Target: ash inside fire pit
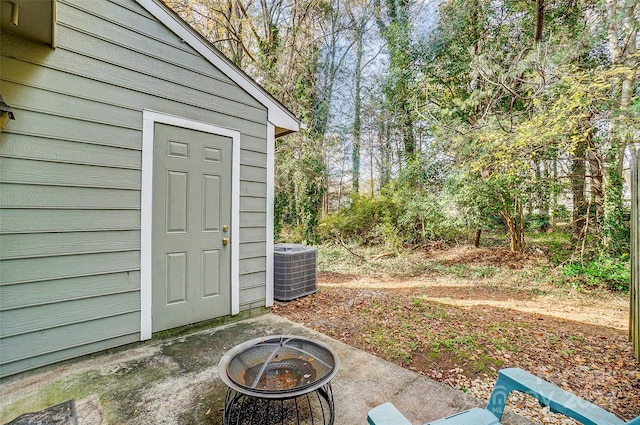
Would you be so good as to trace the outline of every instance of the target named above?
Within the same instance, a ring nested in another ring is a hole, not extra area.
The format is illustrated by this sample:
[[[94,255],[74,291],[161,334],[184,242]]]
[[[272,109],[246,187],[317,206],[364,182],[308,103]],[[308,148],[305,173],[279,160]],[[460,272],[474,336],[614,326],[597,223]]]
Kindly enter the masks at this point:
[[[293,359],[280,362],[275,362],[269,363],[262,373],[262,365],[257,365],[246,370],[244,377],[245,383],[254,383],[253,387],[258,390],[275,391],[288,390],[294,388],[306,386],[312,383],[316,380],[316,371],[309,361]]]

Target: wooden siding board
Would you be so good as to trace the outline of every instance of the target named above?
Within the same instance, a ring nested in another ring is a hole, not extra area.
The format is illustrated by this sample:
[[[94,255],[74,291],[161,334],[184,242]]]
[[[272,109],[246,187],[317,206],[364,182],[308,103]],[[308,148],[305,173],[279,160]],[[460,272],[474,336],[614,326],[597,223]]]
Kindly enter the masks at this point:
[[[42,186],[2,183],[0,187],[0,204],[5,208],[49,208],[72,209],[140,209],[140,190],[102,189],[75,187]]]
[[[250,197],[244,196],[240,198],[240,211],[266,211],[266,197]]]
[[[267,172],[266,167],[260,167],[245,165],[240,164],[240,177],[242,181],[266,182]]]
[[[9,314],[3,314],[3,325],[0,329],[0,339],[33,332],[40,332],[45,330],[77,323],[85,322],[128,313],[140,310],[139,292],[131,292],[107,295],[99,297],[72,300],[54,304],[48,304],[24,308],[16,309]]]
[[[42,67],[10,57],[4,56],[0,62],[0,73],[2,80],[65,94],[137,111],[148,109],[163,111],[173,111],[177,106],[181,109],[181,114],[203,122],[208,122],[234,129],[240,129],[250,139],[264,139],[266,116],[265,110],[264,120],[260,122],[247,121],[242,117],[235,117],[230,115],[224,110],[215,110],[207,103],[203,105],[183,104],[176,105],[175,101],[165,96],[157,96],[107,83],[95,79],[90,75],[76,74],[47,67]],[[137,112],[135,116],[141,120],[141,113]],[[69,139],[83,141],[75,138]]]
[[[264,300],[265,298],[262,299],[256,302],[241,304],[239,310],[242,312],[247,311],[251,311],[265,306],[265,302]]]
[[[44,161],[38,161],[0,157],[0,182],[39,185],[52,185],[82,187],[120,189],[139,190],[141,186],[141,175],[139,170],[135,170],[91,165],[68,164]]]
[[[255,257],[264,256],[266,251],[266,242],[241,242],[242,250],[241,249],[242,258],[248,258]]]
[[[266,212],[258,211],[241,211],[240,216],[240,227],[261,227],[266,226],[267,222],[267,216]]]
[[[133,271],[93,276],[87,276],[74,278],[25,283],[20,285],[12,285],[0,286],[0,310],[6,310],[53,303],[85,298],[105,296],[111,294],[134,291],[138,292],[137,298],[139,303],[140,275],[139,271]]]
[[[240,243],[261,242],[266,242],[266,227],[244,227],[240,229]]]
[[[1,339],[0,350],[0,356],[5,364],[54,352],[82,346],[86,344],[102,341],[139,331],[139,312],[130,312],[121,315],[98,319],[40,331],[36,335],[27,333]]]
[[[242,99],[242,93],[235,87],[230,86],[227,91],[224,85],[220,87],[220,93],[209,92],[206,86],[217,86],[211,79],[183,68],[173,67],[152,57],[143,55],[60,25],[57,35],[59,56],[78,62],[56,67],[77,73],[81,65],[83,71],[94,75],[102,81],[107,81],[113,84],[158,96],[166,96],[186,104],[205,105],[207,101],[214,106],[216,110],[225,110],[229,115],[239,116],[259,122],[263,120],[266,114],[264,109],[248,105],[233,99],[234,93]],[[90,50],[86,49],[87,44],[91,46]]]
[[[9,158],[29,159],[72,164],[92,165],[106,167],[134,169],[141,170],[141,155],[139,150],[123,149],[118,147],[114,147],[46,138],[16,134],[5,134],[2,144],[1,156]]]
[[[140,131],[140,120],[138,111],[118,105],[112,105],[94,100],[88,100],[81,96],[75,96],[19,84],[4,80],[2,88],[4,97],[11,100],[12,108],[22,109],[56,115],[86,121],[116,126]]]
[[[91,32],[101,34],[107,39],[126,40],[125,35],[135,40],[135,46],[145,51],[152,51],[160,46],[169,48],[189,55],[197,59],[197,68],[204,73],[210,73],[218,80],[234,84],[230,78],[209,63],[171,31],[158,21],[136,2],[105,1],[101,0],[85,0],[81,2],[74,2],[59,0],[58,19],[70,25],[75,25],[79,28],[86,28]],[[82,17],[87,14],[99,19],[91,27],[82,26]],[[195,59],[180,58],[186,63],[191,63]],[[173,56],[180,55],[174,52]]]
[[[251,151],[259,153],[267,154],[267,143],[265,133],[259,136],[246,134],[242,134],[242,146],[243,150]]]
[[[172,81],[187,81],[192,86],[212,95],[224,97],[228,100],[241,103],[252,108],[265,109],[260,103],[247,93],[239,90],[234,82],[215,68],[205,59],[191,51],[180,49],[166,40],[159,40],[152,35],[161,24],[153,22],[149,28],[134,27],[135,29],[121,25],[121,22],[106,22],[104,16],[99,16],[84,8],[70,7],[62,3],[58,11],[59,15],[67,28],[85,34],[111,46],[107,49],[94,49],[102,53],[101,60],[112,59],[108,54],[111,48],[125,53],[118,56],[118,64],[125,65],[140,62],[135,59],[143,57],[155,62],[161,62],[166,66],[157,66],[156,69],[170,70],[175,75],[161,75],[162,78]],[[67,48],[73,45],[85,46],[90,44],[86,41],[73,37],[73,44],[67,44]],[[64,41],[59,38],[58,43],[64,46]],[[171,39],[178,39],[175,35]],[[215,86],[215,91],[210,89]]]
[[[140,212],[136,210],[79,210],[65,209],[61,210],[55,209],[0,209],[0,234],[27,233],[75,232],[79,231],[140,230]]]
[[[2,235],[2,244],[0,244],[0,260],[24,258],[32,258],[65,255],[138,250],[140,250],[140,231],[104,231],[102,232],[84,232],[12,234]]]
[[[265,167],[267,162],[267,157],[266,153],[256,152],[249,150],[243,149],[241,153],[241,164],[244,165],[254,166],[261,167]]]
[[[86,142],[102,145],[141,150],[141,131],[81,120],[22,109],[16,108],[14,112],[19,119],[11,122],[11,128],[3,130],[3,132],[49,138],[71,141]]]
[[[265,182],[241,181],[240,186],[240,192],[241,196],[251,196],[255,197],[266,196],[267,187]]]
[[[19,284],[38,281],[55,280],[67,278],[125,272],[140,271],[139,251],[127,251],[125,252],[101,253],[68,256],[33,258],[29,259],[7,260],[0,261],[0,285]]]
[[[251,258],[240,259],[239,270],[240,274],[253,272],[264,271],[266,270],[266,258],[264,256]]]
[[[178,102],[196,107],[206,107],[213,110],[259,123],[266,123],[267,111],[256,108],[248,108],[244,105],[203,92],[197,88],[191,87],[167,80],[159,80],[148,74],[138,74],[135,69],[121,67],[113,63],[100,61],[98,58],[86,56],[64,48],[62,44],[58,47],[53,55],[44,55],[34,52],[26,46],[21,48],[11,48],[17,44],[24,44],[28,41],[13,42],[6,50],[4,54],[27,62],[36,63],[40,60],[44,61],[42,65],[72,74],[86,76],[102,82]],[[58,37],[62,43],[69,38],[68,31],[59,31]],[[153,69],[157,64],[147,62],[148,70]],[[4,33],[0,35],[0,42],[4,43],[7,37]],[[112,55],[118,55],[115,51]]]
[[[248,288],[241,291],[241,310],[243,305],[247,305],[250,304],[255,306],[257,304],[264,306],[266,297],[266,288],[263,286],[257,286],[252,288]]]
[[[266,271],[259,271],[246,273],[240,275],[240,285],[241,289],[244,288],[254,287],[260,285],[265,285],[266,279]]]
[[[127,344],[133,343],[139,340],[139,335],[138,330],[125,335],[70,348],[25,359],[7,364],[0,363],[0,377],[9,376],[45,365],[66,360],[120,346]]]

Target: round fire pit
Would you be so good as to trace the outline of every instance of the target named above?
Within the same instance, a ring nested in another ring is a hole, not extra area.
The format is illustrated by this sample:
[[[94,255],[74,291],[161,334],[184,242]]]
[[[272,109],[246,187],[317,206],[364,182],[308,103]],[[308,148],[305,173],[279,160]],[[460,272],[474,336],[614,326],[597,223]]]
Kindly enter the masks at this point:
[[[275,423],[290,424],[319,423],[332,424],[334,417],[333,397],[330,382],[339,369],[339,359],[333,349],[323,343],[299,336],[280,335],[253,339],[234,347],[225,354],[219,364],[219,376],[229,388],[225,405],[224,424],[266,424]]]

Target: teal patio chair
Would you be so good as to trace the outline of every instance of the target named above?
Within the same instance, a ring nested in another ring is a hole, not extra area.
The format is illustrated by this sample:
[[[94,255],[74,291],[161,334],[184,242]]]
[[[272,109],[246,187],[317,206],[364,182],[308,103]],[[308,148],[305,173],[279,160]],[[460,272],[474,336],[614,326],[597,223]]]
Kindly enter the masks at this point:
[[[561,413],[585,425],[640,425],[640,416],[628,422],[625,422],[609,412],[530,373],[518,368],[500,369],[496,382],[485,409],[475,408],[440,419],[424,425],[499,425],[503,414],[508,395],[512,391],[517,391],[528,394],[536,398],[542,406],[548,406],[552,412]],[[385,403],[370,410],[368,414],[368,425],[412,425],[391,403]]]

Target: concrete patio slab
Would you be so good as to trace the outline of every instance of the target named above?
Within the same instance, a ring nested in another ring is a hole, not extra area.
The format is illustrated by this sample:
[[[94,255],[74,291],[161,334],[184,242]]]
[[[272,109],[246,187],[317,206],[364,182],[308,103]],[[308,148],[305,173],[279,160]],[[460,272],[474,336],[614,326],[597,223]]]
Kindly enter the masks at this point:
[[[299,335],[318,339],[330,345],[338,354],[341,364],[340,370],[332,382],[336,412],[335,425],[366,424],[367,410],[386,401],[392,401],[413,424],[421,424],[472,407],[483,406],[485,402],[440,383],[354,348],[271,313],[260,316],[182,336],[151,340],[113,353],[80,360],[5,380],[0,386],[0,423],[5,423],[23,413],[35,411],[71,399],[75,399],[79,425],[126,424],[136,425],[183,424],[221,424],[226,387],[218,377],[217,365],[223,354],[237,344],[260,336],[283,334]],[[523,425],[532,423],[508,412],[502,422],[509,425]]]

